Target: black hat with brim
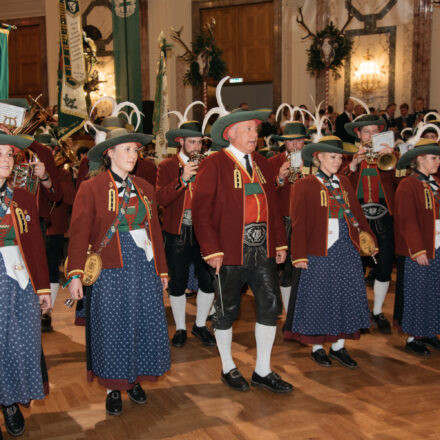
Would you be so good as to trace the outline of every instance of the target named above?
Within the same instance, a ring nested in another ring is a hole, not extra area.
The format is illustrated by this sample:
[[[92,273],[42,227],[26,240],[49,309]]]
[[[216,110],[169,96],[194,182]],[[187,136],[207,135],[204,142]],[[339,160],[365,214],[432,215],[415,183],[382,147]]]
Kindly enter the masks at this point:
[[[151,142],[153,138],[153,135],[141,133],[132,133],[124,128],[118,128],[107,133],[106,141],[101,142],[90,149],[87,155],[89,162],[89,170],[97,169],[102,164],[103,158],[107,150],[117,145],[132,142],[145,145]]]
[[[34,142],[34,138],[30,136],[26,135],[12,135],[6,134],[0,131],[0,145],[10,145],[14,147],[14,152],[19,152],[16,150],[22,150],[30,146]]]
[[[422,138],[414,147],[401,156],[397,164],[397,169],[401,170],[406,168],[410,166],[413,159],[420,155],[429,154],[436,155],[440,155],[440,147],[434,140],[430,139],[426,139]]]
[[[346,132],[350,135],[358,139],[359,139],[359,134],[354,130],[357,128],[361,128],[365,126],[374,125],[378,126],[380,131],[384,130],[386,126],[386,122],[383,118],[376,115],[370,114],[366,114],[368,115],[363,115],[354,121],[345,124],[344,127]]]
[[[285,124],[283,135],[274,135],[276,134],[271,135],[271,139],[275,141],[285,141],[299,139],[305,139],[308,135],[307,129],[301,122],[297,121],[292,121]]]
[[[187,121],[182,123],[178,129],[171,129],[166,132],[166,137],[168,144],[168,146],[172,148],[176,148],[180,146],[180,144],[178,141],[179,138],[196,137],[203,137],[203,134],[201,130],[200,124],[196,121]]]
[[[301,156],[304,163],[312,163],[313,159],[315,153],[321,152],[325,152],[341,154],[354,154],[354,152],[350,151],[344,149],[344,145],[343,141],[339,138],[335,136],[324,136],[318,142],[314,143],[313,142],[306,145],[301,151]]]
[[[272,110],[263,109],[259,110],[249,110],[237,109],[228,114],[217,119],[212,126],[210,134],[213,141],[217,146],[226,147],[229,145],[229,140],[227,136],[229,130],[231,126],[237,123],[254,120],[260,123],[267,119]]]

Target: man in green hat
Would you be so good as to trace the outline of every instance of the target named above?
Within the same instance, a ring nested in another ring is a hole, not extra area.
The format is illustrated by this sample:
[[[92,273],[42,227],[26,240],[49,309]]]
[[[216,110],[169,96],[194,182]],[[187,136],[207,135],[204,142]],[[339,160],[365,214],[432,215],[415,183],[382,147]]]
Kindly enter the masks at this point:
[[[240,307],[242,286],[247,283],[254,294],[257,312],[255,331],[257,354],[256,366],[252,376],[252,385],[278,393],[285,393],[293,390],[292,385],[282,380],[270,367],[271,350],[275,339],[277,318],[281,308],[280,295],[276,265],[284,263],[287,247],[283,222],[278,208],[273,171],[265,158],[255,152],[258,135],[258,125],[267,118],[270,111],[255,111],[237,110],[229,114],[220,102],[219,111],[221,115],[212,126],[211,133],[213,143],[227,147],[204,160],[197,178],[197,185],[192,205],[194,225],[203,257],[211,265],[217,296],[215,302],[216,313],[214,318],[215,336],[222,363],[221,381],[233,389],[239,391],[249,391],[249,384],[237,368],[232,357],[232,324],[237,319]]]
[[[389,287],[394,259],[394,233],[393,226],[394,194],[397,183],[394,169],[386,171],[378,169],[378,159],[369,159],[366,155],[371,143],[372,136],[379,133],[385,129],[386,123],[383,118],[373,114],[365,114],[344,125],[347,133],[355,137],[360,143],[358,151],[344,171],[350,179],[362,206],[366,217],[378,240],[379,252],[377,256],[377,263],[374,269],[374,304],[371,316],[373,323],[382,334],[391,334],[390,323],[382,312],[383,306]],[[378,155],[394,154],[393,146],[386,145]]]
[[[199,245],[192,226],[192,203],[196,181],[196,177],[199,167],[199,159],[193,157],[201,154],[203,133],[197,121],[183,121],[178,129],[169,130],[166,135],[170,147],[180,147],[180,151],[174,156],[159,163],[156,189],[157,201],[163,208],[163,227],[166,257],[169,270],[170,280],[168,289],[171,307],[176,327],[176,331],[172,339],[172,344],[176,347],[183,347],[187,341],[186,318],[186,297],[185,292],[188,283],[189,267],[193,262],[199,287],[197,295],[197,305],[196,320],[190,333],[201,339],[202,343],[207,346],[215,346],[215,339],[206,327],[206,321],[214,299],[213,288],[208,266],[201,257]]]

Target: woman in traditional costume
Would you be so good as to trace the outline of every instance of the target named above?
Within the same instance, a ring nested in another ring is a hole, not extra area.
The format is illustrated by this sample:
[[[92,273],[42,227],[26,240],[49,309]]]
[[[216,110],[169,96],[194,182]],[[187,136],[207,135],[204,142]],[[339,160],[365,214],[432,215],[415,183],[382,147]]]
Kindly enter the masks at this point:
[[[40,309],[45,310],[50,308],[50,292],[47,262],[35,197],[24,188],[13,188],[9,180],[14,166],[14,155],[29,146],[33,140],[2,133],[0,135],[0,260],[0,342],[0,400],[8,433],[13,436],[20,436],[25,430],[25,421],[18,405],[29,405],[31,400],[42,399],[48,391],[46,371],[41,343]]]
[[[101,173],[81,184],[74,202],[71,224],[67,272],[70,294],[73,299],[79,299],[83,297],[82,279],[88,276],[84,272],[89,246],[93,252],[99,254],[102,261],[102,271],[86,297],[87,368],[89,381],[96,377],[101,385],[107,388],[106,410],[109,415],[119,415],[122,411],[121,391],[125,390],[132,401],[138,404],[146,404],[146,395],[140,384],[143,380],[155,380],[170,369],[170,358],[168,334],[163,299],[163,289],[167,287],[167,268],[153,187],[143,179],[130,174],[136,163],[139,146],[151,142],[152,135],[128,132],[126,128],[117,128],[108,132],[105,140],[93,147],[88,154],[91,169],[100,167]]]

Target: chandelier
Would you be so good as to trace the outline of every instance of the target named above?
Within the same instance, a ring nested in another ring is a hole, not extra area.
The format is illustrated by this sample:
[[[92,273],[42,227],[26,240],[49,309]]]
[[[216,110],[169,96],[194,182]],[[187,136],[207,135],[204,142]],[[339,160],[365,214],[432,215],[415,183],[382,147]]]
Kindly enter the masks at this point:
[[[383,73],[377,63],[371,55],[368,48],[366,55],[360,64],[358,68],[356,68],[354,73],[353,78],[354,87],[358,89],[363,95],[369,95],[380,86],[383,74]]]

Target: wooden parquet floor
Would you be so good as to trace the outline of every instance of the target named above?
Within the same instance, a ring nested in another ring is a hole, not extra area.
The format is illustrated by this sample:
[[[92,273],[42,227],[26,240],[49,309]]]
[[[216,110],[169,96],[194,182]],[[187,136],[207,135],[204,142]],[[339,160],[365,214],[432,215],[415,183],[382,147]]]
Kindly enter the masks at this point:
[[[192,335],[183,349],[172,348],[172,370],[155,384],[143,383],[149,399],[145,406],[137,406],[129,401],[127,395],[123,394],[124,414],[118,417],[107,416],[104,408],[105,390],[95,383],[86,383],[84,344],[84,329],[73,325],[74,312],[63,305],[68,292],[60,292],[54,312],[54,332],[42,336],[51,382],[51,394],[43,401],[33,401],[30,409],[23,409],[27,426],[23,439],[58,439],[63,440],[86,439],[100,440],[145,439],[288,439],[440,439],[440,352],[433,353],[430,358],[419,358],[406,353],[403,348],[405,338],[394,331],[391,336],[383,336],[372,330],[358,341],[347,342],[347,347],[360,366],[356,371],[335,364],[330,368],[321,368],[310,360],[310,348],[291,342],[285,342],[278,331],[272,358],[272,368],[294,384],[296,391],[287,395],[276,395],[263,390],[252,389],[247,393],[233,392],[220,382],[220,362],[216,348],[203,347]],[[255,312],[252,297],[247,293],[243,297],[241,318],[234,327],[233,355],[239,368],[246,377],[251,377],[255,360],[254,322]],[[191,327],[195,315],[195,299],[189,299],[187,321]],[[385,313],[391,319],[394,294],[387,297]],[[168,301],[166,301],[168,320],[172,323]],[[170,324],[169,330],[171,337],[175,328]],[[8,437],[2,424],[3,437]]]

